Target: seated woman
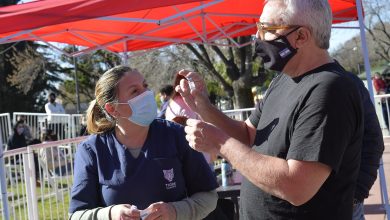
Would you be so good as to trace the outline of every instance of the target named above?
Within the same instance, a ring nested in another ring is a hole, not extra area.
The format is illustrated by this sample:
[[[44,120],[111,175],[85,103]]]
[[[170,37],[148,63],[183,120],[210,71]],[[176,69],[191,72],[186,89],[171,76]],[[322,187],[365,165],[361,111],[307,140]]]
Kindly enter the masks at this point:
[[[67,175],[71,168],[70,164],[65,157],[64,152],[59,149],[59,146],[51,146],[53,147],[44,148],[40,148],[39,153],[41,165],[44,171],[46,171],[46,170],[51,173],[49,174],[53,176],[58,176]],[[53,141],[57,141],[58,139],[57,134],[51,129],[47,129],[42,135],[42,143],[52,142]]]
[[[122,66],[118,66],[104,73],[96,84],[95,93],[96,99],[92,101],[87,112],[87,129],[91,136],[78,146],[75,158],[74,181],[71,193],[70,209],[70,219],[140,219],[142,214],[142,219],[150,220],[157,219],[173,220],[178,219],[202,219],[215,209],[218,197],[215,190],[218,186],[214,177],[202,155],[190,148],[185,138],[184,128],[178,124],[156,118],[157,108],[153,93],[148,89],[144,77],[136,70]]]
[[[20,148],[25,147],[27,146],[26,139],[23,133],[24,131],[24,122],[23,120],[18,120],[13,128],[13,133],[9,138],[7,143],[8,147],[7,150],[12,150]]]

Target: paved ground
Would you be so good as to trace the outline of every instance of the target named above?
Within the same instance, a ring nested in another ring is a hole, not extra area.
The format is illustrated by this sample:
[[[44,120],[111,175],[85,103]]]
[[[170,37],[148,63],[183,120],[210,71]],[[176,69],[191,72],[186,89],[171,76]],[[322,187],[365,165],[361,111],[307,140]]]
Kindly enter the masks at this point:
[[[383,212],[382,206],[378,206],[378,204],[381,204],[381,195],[380,191],[379,176],[372,189],[371,189],[369,197],[365,200],[366,220],[380,220],[387,219],[385,215],[383,214],[371,214],[374,213]],[[387,189],[389,192],[390,188],[390,137],[386,138],[385,139],[385,151],[383,155],[383,161],[385,173],[386,181],[387,185],[388,185]]]

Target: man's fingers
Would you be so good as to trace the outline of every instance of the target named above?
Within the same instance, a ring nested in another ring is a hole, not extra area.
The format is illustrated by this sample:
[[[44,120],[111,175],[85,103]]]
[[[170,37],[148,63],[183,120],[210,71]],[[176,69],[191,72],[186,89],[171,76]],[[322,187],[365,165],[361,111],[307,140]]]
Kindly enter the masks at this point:
[[[185,77],[189,76],[188,75],[191,71],[183,69],[179,71],[179,75],[181,75]]]
[[[181,90],[185,95],[183,96],[182,94],[183,97],[187,96],[190,92],[188,81],[184,79],[181,79],[180,82],[180,86]]]
[[[197,126],[201,121],[196,119],[192,119],[190,118],[186,121],[186,125],[192,127]]]
[[[137,207],[133,205],[129,206],[131,205],[125,205],[127,209],[124,210],[123,213],[124,214],[127,216],[132,217],[139,216],[140,212],[137,208]]]

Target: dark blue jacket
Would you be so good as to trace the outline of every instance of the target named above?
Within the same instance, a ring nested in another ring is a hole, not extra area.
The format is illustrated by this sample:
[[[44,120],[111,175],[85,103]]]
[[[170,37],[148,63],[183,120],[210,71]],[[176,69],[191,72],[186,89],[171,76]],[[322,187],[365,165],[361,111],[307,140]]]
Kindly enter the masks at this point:
[[[364,119],[364,133],[361,153],[361,157],[360,170],[357,181],[357,185],[355,191],[355,197],[358,201],[362,201],[369,196],[369,192],[377,177],[377,172],[384,149],[384,143],[380,125],[377,116],[374,106],[372,102],[368,91],[361,80],[355,75],[349,72],[348,76],[355,82],[357,86],[362,99]],[[338,66],[342,69],[341,65]]]

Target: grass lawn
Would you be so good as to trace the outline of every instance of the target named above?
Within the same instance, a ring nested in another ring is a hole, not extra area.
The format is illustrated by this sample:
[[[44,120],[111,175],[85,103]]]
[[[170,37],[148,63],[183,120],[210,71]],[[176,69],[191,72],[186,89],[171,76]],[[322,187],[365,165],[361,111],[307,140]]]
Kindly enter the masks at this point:
[[[65,178],[61,178],[61,181],[57,181],[58,187],[57,191],[46,183],[45,186],[40,186],[36,188],[36,193],[38,201],[38,207],[39,219],[57,219],[55,220],[63,219],[67,219],[68,215],[70,185],[67,185],[72,183],[72,177]],[[8,202],[10,217],[10,219],[14,220],[18,220],[27,219],[27,202],[25,186],[24,182],[19,181],[15,186],[10,186],[7,188],[8,196]],[[0,214],[0,220],[2,217]]]

